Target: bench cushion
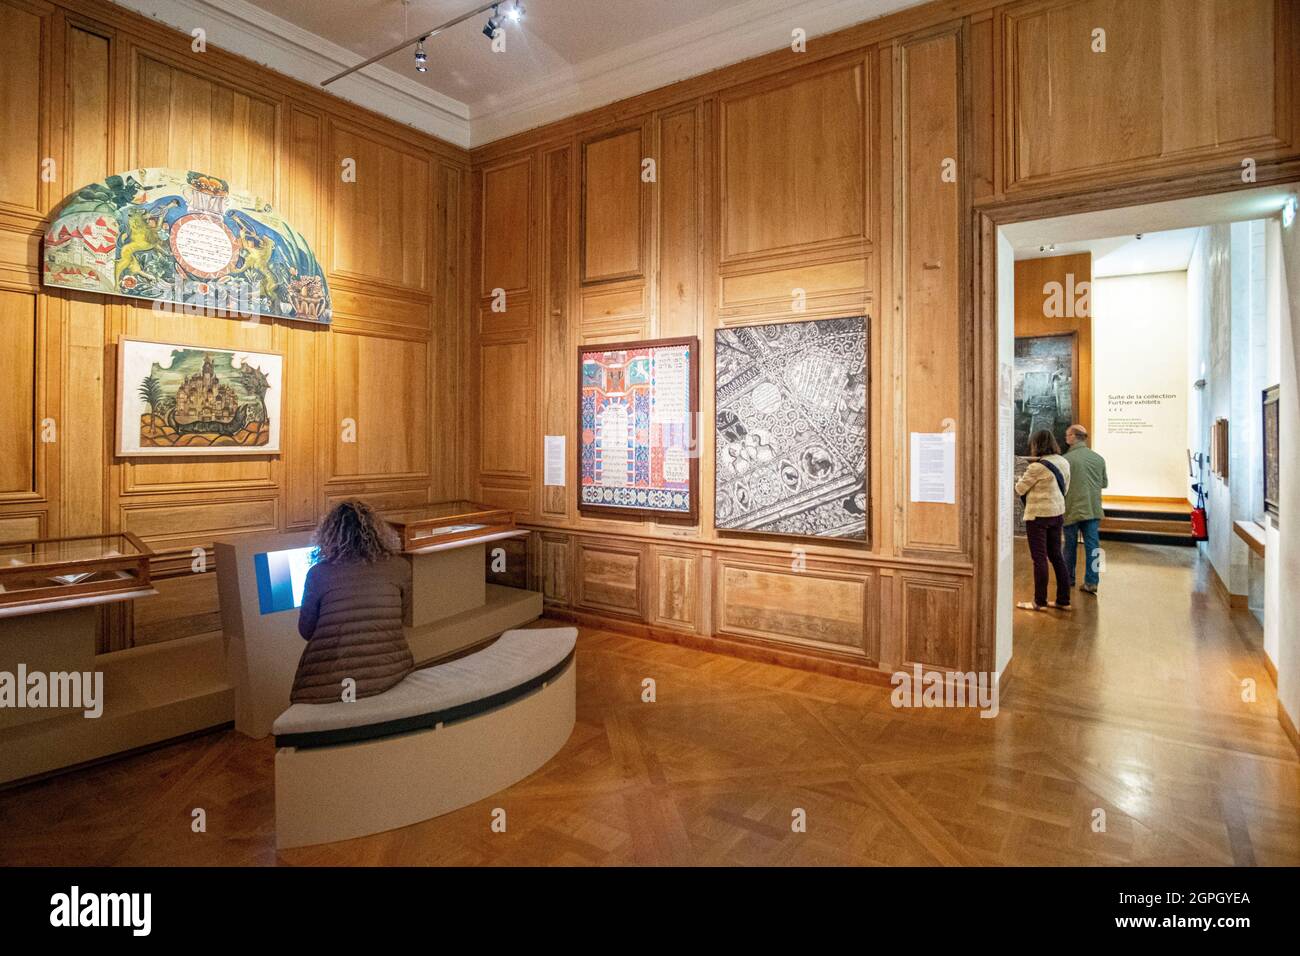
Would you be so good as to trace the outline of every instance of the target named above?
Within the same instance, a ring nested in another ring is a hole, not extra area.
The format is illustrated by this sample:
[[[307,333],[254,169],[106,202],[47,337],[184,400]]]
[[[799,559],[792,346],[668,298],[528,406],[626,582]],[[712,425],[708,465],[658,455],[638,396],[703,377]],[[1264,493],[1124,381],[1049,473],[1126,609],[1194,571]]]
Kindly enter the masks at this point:
[[[575,649],[577,628],[509,630],[487,648],[463,657],[414,671],[386,692],[349,703],[338,701],[322,704],[300,703],[292,705],[273,723],[277,746],[314,746],[368,739],[432,726],[438,722],[461,719],[519,696],[561,672]]]

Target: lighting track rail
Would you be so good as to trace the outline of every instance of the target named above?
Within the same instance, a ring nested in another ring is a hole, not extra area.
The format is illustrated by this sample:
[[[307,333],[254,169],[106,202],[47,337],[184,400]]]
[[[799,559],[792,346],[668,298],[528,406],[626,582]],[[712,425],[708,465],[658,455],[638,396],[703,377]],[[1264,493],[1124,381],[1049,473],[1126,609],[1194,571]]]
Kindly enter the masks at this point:
[[[465,13],[429,29],[416,34],[388,49],[321,81],[320,85],[324,87],[413,45],[420,45],[419,50],[423,52],[422,43],[463,22],[495,8],[502,6],[503,0],[492,0]],[[522,10],[521,6],[517,5],[518,9]],[[423,60],[416,60],[422,64]]]

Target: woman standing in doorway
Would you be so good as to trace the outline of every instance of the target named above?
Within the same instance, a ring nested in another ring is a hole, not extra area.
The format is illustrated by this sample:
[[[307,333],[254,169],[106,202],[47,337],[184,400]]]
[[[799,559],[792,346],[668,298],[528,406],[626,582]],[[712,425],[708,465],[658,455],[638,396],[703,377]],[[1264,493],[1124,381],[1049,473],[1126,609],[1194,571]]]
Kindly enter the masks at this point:
[[[1027,538],[1033,566],[1034,602],[1018,602],[1017,608],[1037,611],[1049,606],[1062,610],[1070,610],[1070,588],[1069,571],[1062,555],[1062,531],[1066,492],[1069,486],[1070,466],[1060,452],[1059,445],[1049,430],[1037,430],[1029,439],[1030,464],[1016,486],[1016,493],[1022,497]],[[1056,581],[1056,601],[1048,603],[1047,598],[1048,566],[1050,562]]]

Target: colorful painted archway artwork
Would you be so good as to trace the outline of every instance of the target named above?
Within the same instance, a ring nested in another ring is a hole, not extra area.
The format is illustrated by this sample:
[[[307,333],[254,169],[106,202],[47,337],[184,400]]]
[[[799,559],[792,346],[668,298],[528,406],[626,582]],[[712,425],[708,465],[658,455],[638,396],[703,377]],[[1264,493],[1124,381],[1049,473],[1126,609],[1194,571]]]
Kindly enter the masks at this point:
[[[232,191],[226,180],[200,172],[143,167],[87,185],[68,198],[44,235],[44,283],[49,286],[153,300],[189,314],[250,317],[260,316],[321,323],[331,322],[330,296],[324,272],[304,237],[278,216],[262,198]]]

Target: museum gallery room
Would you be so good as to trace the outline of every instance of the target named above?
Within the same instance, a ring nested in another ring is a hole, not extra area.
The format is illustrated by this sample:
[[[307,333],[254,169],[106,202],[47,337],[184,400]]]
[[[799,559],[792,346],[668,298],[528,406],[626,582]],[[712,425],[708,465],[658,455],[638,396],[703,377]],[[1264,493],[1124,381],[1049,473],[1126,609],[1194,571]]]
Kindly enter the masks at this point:
[[[1283,0],[708,0],[330,0],[0,0],[0,860],[6,867],[511,866],[1279,867],[1300,865],[1300,225],[1300,3]]]

